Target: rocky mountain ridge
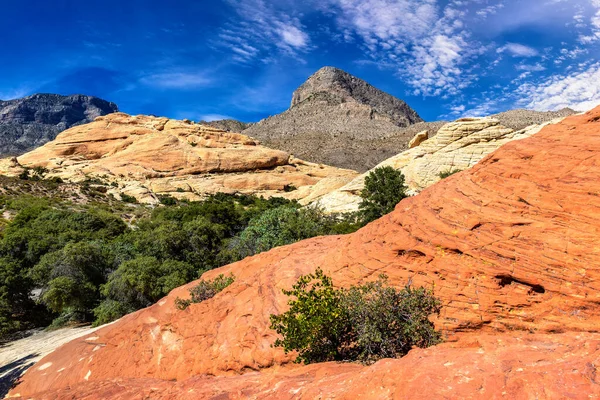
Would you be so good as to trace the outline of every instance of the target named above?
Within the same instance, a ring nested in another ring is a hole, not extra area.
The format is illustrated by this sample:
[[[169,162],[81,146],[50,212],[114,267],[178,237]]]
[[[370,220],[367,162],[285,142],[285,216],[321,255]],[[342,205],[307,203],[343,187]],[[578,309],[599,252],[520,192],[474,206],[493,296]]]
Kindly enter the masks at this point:
[[[62,131],[74,126],[92,122],[96,117],[119,111],[118,107],[113,103],[92,96],[78,95],[65,96],[54,94],[36,94],[20,99],[0,101],[0,156],[13,155],[19,155],[42,145],[52,140]]]
[[[278,148],[310,161],[361,171],[366,170],[386,158],[381,156],[382,150],[388,157],[405,149],[411,135],[404,132],[404,128],[423,121],[416,112],[404,102],[339,69],[325,66],[314,74],[293,93],[290,109],[282,113],[262,120],[242,132],[256,138],[269,147]]]
[[[206,121],[202,120],[197,123],[209,126],[229,132],[241,132],[246,129],[253,125],[253,123],[248,123],[237,120],[231,119],[220,119],[222,120]]]
[[[405,102],[372,86],[366,82],[338,68],[326,66],[320,69],[307,79],[293,94],[290,108],[319,95],[328,95],[333,99],[342,103],[349,102],[354,102],[371,107],[372,113],[380,118],[387,117],[396,125],[404,127],[423,121],[419,115]]]

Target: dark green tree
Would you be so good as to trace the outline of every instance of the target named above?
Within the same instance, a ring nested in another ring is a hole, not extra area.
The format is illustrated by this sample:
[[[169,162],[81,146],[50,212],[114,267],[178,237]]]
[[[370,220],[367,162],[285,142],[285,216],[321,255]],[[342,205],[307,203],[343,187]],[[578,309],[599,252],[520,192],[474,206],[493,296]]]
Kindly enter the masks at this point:
[[[326,233],[322,214],[318,209],[310,208],[300,209],[284,206],[266,211],[251,221],[246,229],[236,238],[231,243],[231,252],[233,259],[237,260],[272,249],[272,248],[296,242],[300,240],[324,234]]]
[[[385,166],[373,170],[365,179],[365,184],[361,194],[362,201],[359,206],[360,213],[365,224],[366,223],[373,221],[394,210],[394,207],[403,199],[407,197],[406,192],[408,188],[405,184],[405,179],[402,173],[389,166]]]

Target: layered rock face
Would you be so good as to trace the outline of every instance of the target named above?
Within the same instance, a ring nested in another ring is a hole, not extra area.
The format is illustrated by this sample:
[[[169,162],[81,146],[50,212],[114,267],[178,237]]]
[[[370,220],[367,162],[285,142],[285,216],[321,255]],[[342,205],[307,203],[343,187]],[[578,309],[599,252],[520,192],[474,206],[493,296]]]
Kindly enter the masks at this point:
[[[516,131],[500,124],[498,120],[490,118],[466,118],[444,125],[433,138],[424,141],[426,131],[415,135],[412,148],[388,159],[379,164],[375,168],[390,166],[403,173],[410,193],[415,194],[440,180],[440,173],[451,171],[461,171],[470,168],[486,156],[508,142],[526,138],[538,132],[545,124],[535,125]],[[361,200],[360,193],[364,186],[364,180],[370,171],[361,175],[346,185],[318,200],[317,204],[328,212],[350,212],[357,211]],[[556,123],[562,119],[558,118],[548,123]]]
[[[533,137],[508,143],[469,170],[453,176],[400,203],[392,213],[351,235],[317,238],[278,248],[204,274],[205,279],[233,272],[237,281],[213,298],[180,311],[173,305],[176,297],[186,297],[194,282],[179,288],[153,306],[130,315],[83,338],[66,344],[31,368],[10,395],[40,398],[210,398],[216,396],[267,398],[423,398],[591,398],[600,396],[600,385],[596,380],[600,338],[600,249],[597,245],[600,231],[600,108],[586,114],[570,117],[557,124],[547,126]],[[269,315],[285,311],[287,299],[280,290],[290,288],[299,276],[321,267],[337,285],[346,286],[374,279],[383,272],[389,276],[390,284],[401,286],[411,279],[414,285],[430,287],[443,303],[442,314],[434,322],[444,333],[447,343],[424,350],[416,349],[400,360],[383,360],[370,367],[348,364],[290,365],[293,355],[271,347],[276,335],[269,328]]]
[[[49,176],[57,176],[70,181],[82,181],[89,177],[100,178],[117,186],[111,190],[116,195],[123,193],[134,196],[140,201],[152,203],[157,201],[156,195],[166,194],[195,201],[216,192],[253,194],[267,196],[278,195],[292,199],[311,201],[332,190],[343,185],[356,176],[355,172],[306,162],[292,158],[288,153],[260,146],[258,142],[242,134],[232,133],[189,122],[144,116],[133,117],[121,112],[98,118],[92,123],[70,129],[60,134],[53,142],[17,158],[18,166],[2,161],[0,167],[4,166],[4,173],[18,174],[19,167],[43,167],[49,169]],[[287,193],[285,187],[293,186],[298,189]]]
[[[404,128],[423,121],[418,114],[404,102],[339,69],[325,66],[314,74],[294,92],[290,109],[278,115],[273,116],[259,122],[242,132],[261,141],[267,146],[284,150],[298,157],[311,161],[364,172],[381,161],[404,149],[414,133],[409,132]],[[435,130],[437,123],[430,127],[421,125],[420,130],[429,129]]]
[[[20,99],[5,101],[0,101],[0,156],[23,154],[54,139],[59,133],[73,126],[89,123],[99,116],[117,112],[118,108],[115,104],[95,97],[80,95],[63,96],[54,94],[36,94]]]

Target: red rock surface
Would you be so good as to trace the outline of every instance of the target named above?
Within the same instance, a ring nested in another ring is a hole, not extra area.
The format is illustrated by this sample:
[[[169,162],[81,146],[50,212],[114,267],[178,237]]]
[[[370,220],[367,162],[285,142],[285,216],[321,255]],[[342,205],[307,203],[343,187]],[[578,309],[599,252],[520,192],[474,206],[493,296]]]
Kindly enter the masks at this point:
[[[459,173],[400,203],[394,212],[352,235],[318,238],[283,247],[205,274],[205,278],[233,271],[237,281],[212,299],[178,312],[173,304],[176,297],[184,297],[193,283],[175,290],[161,302],[58,349],[29,370],[11,395],[57,398],[142,398],[144,394],[153,398],[209,398],[220,393],[231,398],[289,398],[297,388],[304,398],[332,397],[353,398],[411,397],[416,398],[502,398],[509,398],[600,398],[595,368],[600,362],[597,333],[600,326],[600,245],[600,108],[583,115],[571,117],[527,139],[507,144],[469,171]],[[299,276],[320,267],[342,287],[387,274],[393,284],[402,285],[410,279],[417,285],[431,286],[444,303],[443,313],[436,322],[451,342],[425,350],[415,349],[403,360],[386,360],[370,367],[328,364],[294,368],[283,366],[293,357],[271,347],[276,335],[268,328],[269,315],[285,310],[287,298],[280,291],[291,286]]]
[[[177,382],[148,378],[126,379],[121,378],[96,382],[86,382],[36,395],[37,399],[152,399],[290,399],[419,399],[426,400],[442,398],[478,399],[599,398],[600,392],[596,379],[596,364],[589,362],[600,358],[600,334],[530,335],[524,338],[484,335],[472,340],[446,344],[428,349],[416,349],[400,360],[383,360],[369,367],[348,363],[344,364],[326,363],[299,367],[275,368],[262,372],[252,372],[236,376],[197,376]]]

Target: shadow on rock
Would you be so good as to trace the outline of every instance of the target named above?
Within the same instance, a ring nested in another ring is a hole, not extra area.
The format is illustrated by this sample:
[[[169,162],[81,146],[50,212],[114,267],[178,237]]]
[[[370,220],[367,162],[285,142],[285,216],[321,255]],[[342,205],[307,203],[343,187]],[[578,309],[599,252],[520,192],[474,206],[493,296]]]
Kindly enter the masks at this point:
[[[4,398],[10,389],[14,386],[25,371],[35,363],[34,359],[40,355],[37,353],[33,353],[0,367],[0,398]]]

